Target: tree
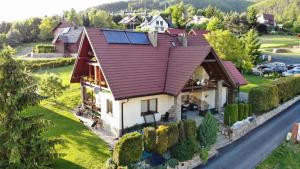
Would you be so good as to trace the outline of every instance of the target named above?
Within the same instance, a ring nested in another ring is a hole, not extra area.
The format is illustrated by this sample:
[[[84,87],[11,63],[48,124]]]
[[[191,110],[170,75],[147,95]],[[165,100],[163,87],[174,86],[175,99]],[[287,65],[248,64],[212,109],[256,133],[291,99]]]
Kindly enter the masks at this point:
[[[80,15],[75,11],[76,10],[72,8],[70,11],[64,11],[64,17],[66,20],[67,21],[71,23],[73,23],[77,25],[82,25],[82,21]]]
[[[254,7],[250,7],[247,12],[247,18],[250,28],[255,28],[257,25],[257,11]]]
[[[40,26],[39,24],[40,33],[39,35],[40,39],[46,41],[51,39],[52,38],[51,31],[58,23],[60,21],[54,17],[45,17],[41,22]]]
[[[50,140],[44,137],[44,132],[51,123],[37,115],[27,116],[22,115],[22,111],[31,106],[37,105],[40,99],[39,95],[37,93],[37,85],[35,79],[26,72],[23,66],[12,58],[13,51],[7,47],[4,48],[0,53],[0,116],[1,123],[0,123],[2,130],[0,130],[0,168],[45,168],[59,155],[54,148],[54,146],[62,141],[55,139]]]
[[[251,59],[252,63],[257,63],[259,57],[261,53],[259,49],[260,49],[261,43],[260,45],[260,40],[259,40],[257,31],[253,29],[250,29],[242,38],[243,44],[245,49],[246,55]]]
[[[212,31],[218,30],[221,29],[221,30],[224,29],[224,26],[222,22],[219,18],[214,17],[208,22],[207,26],[207,30]]]
[[[220,57],[224,60],[231,61],[236,65],[238,69],[246,71],[250,71],[253,65],[252,64],[251,60],[246,54],[243,45],[242,41],[235,36],[234,34],[227,30],[226,31],[218,30],[216,31],[210,32],[206,37],[208,41],[213,48]]]
[[[217,139],[218,125],[216,120],[210,112],[208,113],[207,113],[202,122],[198,128],[197,130],[198,134],[198,140],[202,146],[209,147],[215,143]]]
[[[63,91],[69,86],[64,86],[62,82],[62,78],[61,80],[57,75],[53,74],[45,74],[41,80],[40,83],[40,89],[43,95],[50,97],[53,97],[55,99],[59,96],[63,94]]]
[[[186,12],[186,9],[183,3],[183,2],[176,4],[170,7],[165,10],[165,13],[170,15],[172,19],[173,24],[177,27],[180,28],[185,28],[186,24],[186,20],[185,16]]]
[[[106,11],[100,10],[93,10],[88,13],[90,22],[90,25],[95,27],[110,28],[112,27],[112,18]]]

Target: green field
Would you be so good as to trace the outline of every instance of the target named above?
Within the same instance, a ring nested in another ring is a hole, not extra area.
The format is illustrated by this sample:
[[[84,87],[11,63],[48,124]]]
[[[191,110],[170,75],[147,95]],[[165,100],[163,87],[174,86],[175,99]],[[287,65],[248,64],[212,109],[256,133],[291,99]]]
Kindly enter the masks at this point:
[[[47,133],[47,137],[58,137],[64,139],[66,145],[60,145],[57,147],[60,153],[66,154],[55,162],[53,168],[63,169],[84,168],[91,169],[102,168],[107,158],[109,158],[110,152],[107,144],[93,133],[76,119],[70,111],[80,103],[80,88],[79,84],[71,84],[69,89],[67,89],[61,97],[57,98],[57,105],[52,99],[47,99],[41,102],[39,106],[32,107],[28,109],[25,113],[30,114],[40,114],[44,115],[44,118],[52,121],[54,124]],[[57,73],[63,80],[64,84],[69,84],[71,73],[73,66],[66,66],[66,67],[51,69],[47,72]],[[33,73],[38,76],[42,76],[46,71],[40,71],[40,72]]]
[[[259,169],[299,169],[300,167],[300,146],[299,144],[287,143],[285,142],[272,152],[273,153],[256,168]]]
[[[248,82],[248,84],[244,86],[240,87],[240,91],[248,93],[250,90],[252,88],[258,85],[269,82],[272,80],[262,77],[253,75],[245,74],[244,76]]]
[[[294,37],[296,36],[292,36],[274,35],[264,35],[259,38],[261,43],[261,49],[270,48],[286,47],[290,46],[299,45],[300,41],[300,38]]]

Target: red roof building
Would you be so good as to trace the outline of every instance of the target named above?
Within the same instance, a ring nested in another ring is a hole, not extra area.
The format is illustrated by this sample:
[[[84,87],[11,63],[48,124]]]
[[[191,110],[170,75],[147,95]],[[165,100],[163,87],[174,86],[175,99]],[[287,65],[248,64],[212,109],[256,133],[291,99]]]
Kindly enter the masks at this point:
[[[165,33],[167,34],[174,35],[178,35],[182,34],[187,33],[186,30],[182,29],[172,28],[170,28],[166,30]]]
[[[245,80],[232,63],[221,61],[214,51],[207,42],[203,36],[199,36],[182,34],[183,35],[148,33],[135,32],[112,30],[107,30],[95,28],[86,28],[83,33],[76,62],[74,68],[71,79],[71,83],[81,83],[82,89],[82,93],[83,105],[95,111],[100,113],[103,121],[109,124],[109,130],[118,136],[126,128],[138,124],[149,122],[148,117],[154,117],[154,122],[167,112],[177,120],[181,118],[180,106],[186,103],[198,105],[200,110],[207,109],[216,109],[220,111],[224,104],[235,101],[236,90],[240,86],[246,84]],[[188,99],[192,94],[195,98],[192,100]],[[204,108],[202,105],[208,105]]]
[[[187,34],[192,35],[204,35],[209,33],[209,31],[205,30],[197,30],[193,29]]]

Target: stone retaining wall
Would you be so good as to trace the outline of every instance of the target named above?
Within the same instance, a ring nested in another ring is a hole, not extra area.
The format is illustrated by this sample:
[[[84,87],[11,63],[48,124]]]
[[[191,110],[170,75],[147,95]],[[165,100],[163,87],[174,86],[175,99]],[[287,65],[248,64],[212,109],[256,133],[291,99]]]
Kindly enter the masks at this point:
[[[242,137],[248,133],[252,130],[261,125],[272,118],[279,114],[291,106],[295,103],[300,100],[300,96],[298,96],[286,102],[274,109],[266,113],[256,117],[252,122],[241,127],[237,129],[231,129],[231,134],[230,138],[234,141]]]

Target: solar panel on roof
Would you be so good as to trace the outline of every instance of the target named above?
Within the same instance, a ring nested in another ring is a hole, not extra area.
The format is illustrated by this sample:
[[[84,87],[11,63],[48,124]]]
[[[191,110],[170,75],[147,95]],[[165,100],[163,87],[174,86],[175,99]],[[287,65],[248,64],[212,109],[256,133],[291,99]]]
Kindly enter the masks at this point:
[[[150,44],[148,37],[144,34],[146,33],[138,32],[126,32],[128,38],[130,42],[130,43],[135,44],[140,44],[144,45],[143,44],[145,45]]]
[[[103,30],[104,35],[108,43],[114,43],[125,44],[129,44],[130,42],[127,37],[126,33],[123,31],[115,31],[107,30]]]

